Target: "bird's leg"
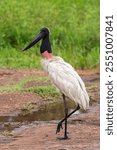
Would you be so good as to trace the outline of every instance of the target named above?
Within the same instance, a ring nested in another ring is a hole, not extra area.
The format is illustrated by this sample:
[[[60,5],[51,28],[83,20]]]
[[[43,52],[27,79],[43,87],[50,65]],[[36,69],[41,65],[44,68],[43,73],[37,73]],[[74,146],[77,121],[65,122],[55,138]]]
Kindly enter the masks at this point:
[[[66,101],[64,93],[63,96],[64,106],[65,118],[65,126],[64,139],[67,139],[68,138],[67,133],[67,120],[68,110]]]
[[[65,120],[65,126],[64,137],[62,138],[58,138],[61,139],[67,139],[68,138],[67,133],[67,120],[68,110],[66,101],[65,96],[63,93],[62,97],[63,95],[64,107],[65,117],[64,122]],[[60,130],[61,127],[63,130],[62,123],[64,121],[60,121],[58,124],[56,132],[57,134]]]
[[[58,124],[57,128],[56,133],[60,132],[61,127],[63,130],[62,124],[65,120],[65,119],[69,117],[78,110],[80,109],[80,108],[79,104],[71,113],[66,116],[64,116],[66,117],[62,119]]]

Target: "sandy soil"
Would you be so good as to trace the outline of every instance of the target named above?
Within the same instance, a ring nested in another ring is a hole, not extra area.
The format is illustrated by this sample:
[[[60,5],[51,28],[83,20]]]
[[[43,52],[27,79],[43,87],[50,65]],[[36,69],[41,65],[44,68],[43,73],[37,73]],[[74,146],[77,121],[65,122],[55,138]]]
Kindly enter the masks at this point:
[[[56,127],[58,120],[43,122],[45,121],[36,121],[29,123],[23,123],[19,126],[10,132],[11,133],[7,132],[6,131],[2,132],[2,121],[0,124],[0,150],[99,150],[99,73],[95,70],[87,70],[83,71],[78,71],[85,83],[91,99],[90,107],[87,113],[79,114],[75,114],[71,117],[70,118],[68,124],[69,139],[67,140],[60,140],[56,137],[62,137],[63,135],[63,129],[59,134],[55,135],[56,129]],[[37,94],[29,92],[24,92],[26,93],[0,93],[0,117],[16,112],[16,111],[21,109],[22,105],[26,104],[27,103],[36,103],[41,104],[43,103],[43,99]],[[11,84],[11,85],[27,77],[36,76],[46,76],[46,75],[43,71],[33,70],[27,70],[23,69],[19,70],[5,69],[0,69],[0,86]],[[41,83],[34,82],[30,82],[25,86],[31,86],[35,84],[36,86]],[[8,126],[8,121],[7,124]]]

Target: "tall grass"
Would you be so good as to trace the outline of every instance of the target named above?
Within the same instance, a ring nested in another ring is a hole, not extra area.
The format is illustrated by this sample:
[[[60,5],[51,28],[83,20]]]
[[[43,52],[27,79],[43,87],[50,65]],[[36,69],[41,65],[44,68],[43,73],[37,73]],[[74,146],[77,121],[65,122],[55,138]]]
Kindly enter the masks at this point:
[[[9,68],[40,68],[39,63],[40,57],[38,53],[38,45],[28,52],[23,53],[21,50],[28,42],[32,40],[37,33],[38,33],[39,29],[45,26],[49,27],[51,31],[51,42],[54,55],[55,54],[63,57],[67,62],[71,63],[74,67],[79,68],[90,68],[94,67],[99,64],[99,0],[96,1],[92,0],[43,0],[45,1],[39,0],[27,0],[29,1],[23,0],[1,0],[0,3],[0,46],[0,67]]]

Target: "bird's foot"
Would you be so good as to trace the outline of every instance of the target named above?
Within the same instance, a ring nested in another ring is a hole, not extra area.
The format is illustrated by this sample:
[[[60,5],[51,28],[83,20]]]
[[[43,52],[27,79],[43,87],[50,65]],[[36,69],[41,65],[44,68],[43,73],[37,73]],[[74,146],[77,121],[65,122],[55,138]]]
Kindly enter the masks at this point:
[[[68,136],[66,135],[65,134],[63,138],[64,140],[68,139]]]
[[[66,135],[63,137],[59,137],[56,139],[62,140],[66,140],[70,138]]]
[[[59,122],[57,126],[56,133],[56,134],[60,132],[60,129],[63,129],[62,124],[62,122]]]

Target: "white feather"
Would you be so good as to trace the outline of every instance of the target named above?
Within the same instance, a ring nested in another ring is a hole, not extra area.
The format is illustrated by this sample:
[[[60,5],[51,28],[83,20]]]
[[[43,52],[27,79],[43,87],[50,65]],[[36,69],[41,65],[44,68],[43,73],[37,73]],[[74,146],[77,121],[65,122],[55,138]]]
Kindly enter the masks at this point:
[[[62,58],[58,57],[54,57],[50,59],[43,59],[42,62],[41,62],[44,69],[48,74],[52,82],[60,91],[62,93],[66,96],[70,98],[70,99],[75,101],[76,105],[78,105],[79,103],[80,108],[86,110],[89,106],[89,97],[86,91],[85,85],[80,77],[71,65],[65,62]]]

